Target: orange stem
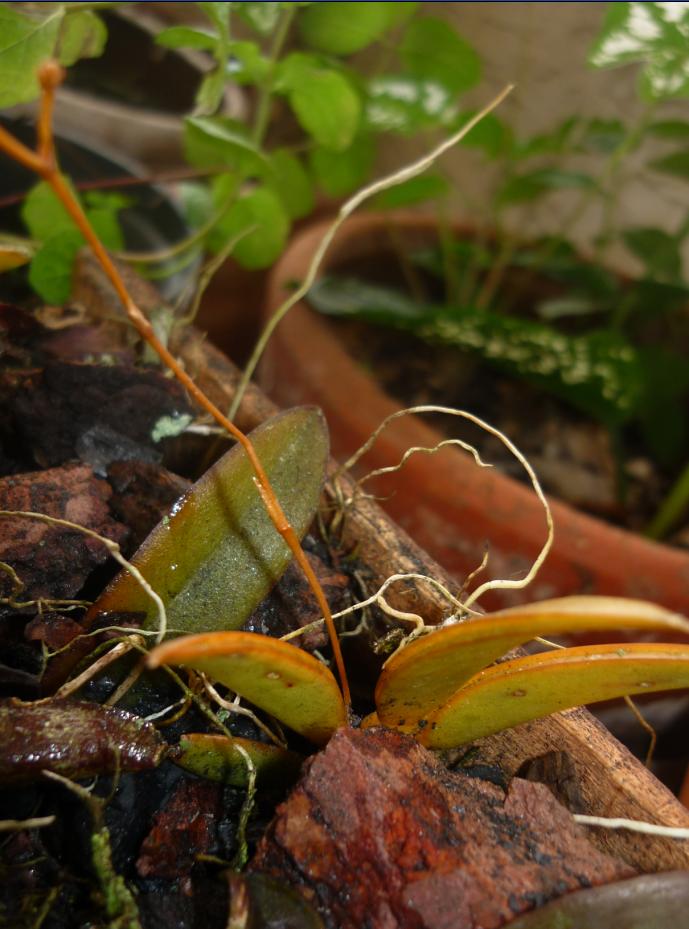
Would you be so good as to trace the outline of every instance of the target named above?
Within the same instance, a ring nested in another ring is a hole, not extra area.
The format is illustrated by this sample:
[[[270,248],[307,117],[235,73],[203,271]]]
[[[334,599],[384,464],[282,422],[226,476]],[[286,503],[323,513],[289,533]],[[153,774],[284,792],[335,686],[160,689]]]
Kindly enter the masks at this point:
[[[36,173],[47,181],[88,243],[119,296],[128,317],[141,336],[201,407],[243,446],[255,473],[255,483],[274,526],[290,549],[305,575],[325,619],[341,684],[344,700],[348,710],[351,702],[349,686],[340,646],[331,612],[322,588],[306,556],[295,532],[285,515],[253,446],[249,438],[228,419],[209,399],[156,336],[150,323],[132,299],[119,271],[103,246],[79,203],[59,172],[55,152],[52,129],[52,114],[55,91],[64,77],[63,69],[56,62],[47,62],[38,70],[42,93],[37,131],[38,141],[37,151],[33,152],[0,127],[0,147],[16,160]]]

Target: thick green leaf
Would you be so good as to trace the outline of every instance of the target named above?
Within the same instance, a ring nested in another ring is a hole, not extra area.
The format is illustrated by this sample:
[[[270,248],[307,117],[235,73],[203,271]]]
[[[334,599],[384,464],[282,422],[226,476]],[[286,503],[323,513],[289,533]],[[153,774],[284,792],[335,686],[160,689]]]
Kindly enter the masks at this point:
[[[447,748],[456,746],[558,711],[626,695],[689,688],[689,645],[635,644],[582,646],[533,655],[504,662],[479,673],[456,692],[446,704],[428,718],[428,724],[418,735],[419,742],[430,748]]]
[[[681,279],[682,263],[682,258],[677,238],[660,229],[649,227],[624,229],[623,236],[624,242],[632,253],[642,262],[648,275],[653,278],[672,283],[677,282]]]
[[[188,733],[181,737],[178,748],[173,755],[174,762],[186,770],[210,780],[224,782],[236,787],[246,787],[248,780],[248,768],[242,750],[247,753],[256,770],[258,783],[286,784],[295,779],[303,760],[298,754],[271,744],[238,737],[230,739],[223,735],[207,733]]]
[[[250,138],[247,127],[241,123],[228,117],[218,116],[190,117],[185,120],[184,139],[185,154],[188,161],[196,167],[207,167],[228,166],[247,176],[254,172],[260,173],[267,164],[266,157]]]
[[[220,251],[226,242],[241,235],[233,251],[233,255],[245,268],[256,269],[268,267],[279,257],[285,246],[290,226],[289,220],[281,199],[268,187],[256,187],[232,204],[223,218],[214,228],[207,240],[208,247],[213,251]]]
[[[479,82],[481,75],[481,60],[472,46],[465,40],[446,22],[439,18],[426,16],[413,19],[407,27],[399,49],[400,55],[410,73],[414,77],[436,81],[456,93],[468,90]]]
[[[180,638],[159,646],[150,653],[146,662],[151,669],[164,665],[182,665],[201,671],[259,707],[316,744],[325,744],[337,728],[346,724],[345,708],[335,677],[325,665],[307,652],[283,641],[252,632],[216,632]]]
[[[389,3],[381,2],[345,2],[320,3],[312,3],[301,12],[298,23],[300,35],[306,45],[318,51],[334,55],[349,55],[364,48],[381,37],[388,29],[390,17],[387,8]]]
[[[245,41],[234,41],[229,43],[228,48],[231,58],[227,67],[227,74],[235,82],[242,84],[257,84],[266,78],[271,67],[270,60],[261,54],[260,48],[255,42]]]
[[[63,20],[59,34],[56,51],[60,64],[69,67],[82,57],[97,57],[101,55],[107,41],[107,28],[102,20],[94,13],[89,10],[69,10]]]
[[[212,32],[195,27],[185,26],[174,26],[163,30],[156,37],[156,43],[162,46],[175,49],[182,48],[189,48],[213,51],[218,47],[218,39]]]
[[[59,306],[67,302],[71,294],[74,263],[76,255],[84,241],[82,235],[75,229],[63,229],[45,239],[31,261],[28,277],[32,288],[48,303]]]
[[[573,596],[515,607],[440,629],[415,641],[392,656],[385,665],[376,688],[376,707],[381,723],[399,728],[411,728],[447,702],[458,689],[482,669],[510,650],[536,637],[595,630],[607,631],[633,629],[645,632],[689,632],[689,623],[678,615],[646,602],[607,597]]]
[[[238,628],[282,574],[292,555],[270,520],[253,481],[253,471],[243,450],[238,445],[219,460],[151,533],[132,560],[166,604],[170,632]],[[328,449],[327,433],[323,416],[317,409],[302,407],[280,414],[251,433],[253,444],[287,516],[299,536],[305,532],[314,515],[322,485]],[[90,609],[89,618],[112,611],[144,613],[146,629],[157,625],[156,611],[150,599],[128,572],[120,573]]]
[[[504,205],[513,205],[531,201],[550,192],[569,189],[582,190],[596,190],[596,183],[591,176],[582,172],[568,171],[552,168],[541,168],[530,172],[514,176],[505,182],[498,194],[498,201]]]
[[[322,147],[340,152],[351,144],[359,126],[362,107],[360,97],[348,79],[341,72],[324,66],[316,56],[300,53],[292,53],[278,67],[276,90],[287,95],[290,105],[301,127]]]
[[[426,173],[381,192],[371,203],[376,209],[396,209],[430,201],[443,199],[450,193],[450,185],[448,180],[441,175]]]
[[[266,183],[280,199],[290,219],[298,219],[307,215],[314,209],[314,196],[312,184],[308,174],[301,160],[295,155],[285,149],[277,149],[270,154],[270,171],[266,176]]]
[[[452,92],[443,85],[435,81],[407,76],[382,75],[371,79],[367,84],[364,116],[367,125],[377,131],[394,131],[407,134],[450,124],[457,117],[457,109]]]
[[[374,160],[375,149],[372,137],[367,134],[360,134],[353,140],[351,145],[343,151],[335,152],[326,148],[315,148],[309,155],[309,164],[313,175],[319,187],[331,197],[343,197],[358,189],[365,183]]]
[[[509,929],[613,929],[660,929],[664,927],[681,927],[689,910],[689,874],[685,870],[655,874],[645,874],[622,881],[565,894],[510,922]]]
[[[53,54],[64,12],[60,5],[49,8],[47,13],[38,8],[29,12],[25,10],[20,12],[8,3],[0,3],[0,108],[32,100],[39,95],[37,72],[39,66]]]
[[[687,149],[674,152],[668,155],[650,162],[649,167],[666,174],[683,179],[689,180],[689,151]]]

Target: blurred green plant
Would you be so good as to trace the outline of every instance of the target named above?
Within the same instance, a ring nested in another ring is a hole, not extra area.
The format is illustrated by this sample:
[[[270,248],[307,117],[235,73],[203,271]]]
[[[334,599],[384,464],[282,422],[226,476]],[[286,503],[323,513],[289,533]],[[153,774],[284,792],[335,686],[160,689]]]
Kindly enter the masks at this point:
[[[658,538],[672,529],[689,505],[689,471],[681,472],[689,453],[689,418],[685,412],[689,398],[689,372],[684,354],[689,343],[686,309],[689,304],[689,284],[683,266],[682,250],[689,234],[689,212],[671,229],[623,224],[620,207],[640,173],[652,183],[661,174],[689,181],[689,121],[677,118],[675,101],[689,99],[689,10],[676,3],[611,3],[589,54],[589,66],[598,69],[636,65],[638,106],[632,114],[613,119],[568,115],[546,132],[521,139],[502,118],[491,113],[461,143],[478,150],[497,178],[488,202],[474,203],[468,184],[458,190],[478,231],[474,237],[455,238],[447,220],[449,186],[433,175],[394,189],[377,199],[379,209],[398,208],[419,197],[436,199],[441,230],[437,247],[410,256],[411,263],[444,283],[444,299],[415,304],[396,292],[341,278],[322,281],[312,294],[314,307],[332,315],[358,316],[414,332],[431,343],[449,344],[483,359],[490,366],[525,379],[606,425],[612,432],[616,449],[640,437],[650,456],[670,475],[680,475],[648,530]],[[528,243],[514,232],[516,216],[552,208],[552,195],[567,193],[558,232]],[[636,280],[623,279],[607,270],[612,255],[623,250],[641,266]],[[585,217],[595,229],[582,253],[573,243],[577,226]]]

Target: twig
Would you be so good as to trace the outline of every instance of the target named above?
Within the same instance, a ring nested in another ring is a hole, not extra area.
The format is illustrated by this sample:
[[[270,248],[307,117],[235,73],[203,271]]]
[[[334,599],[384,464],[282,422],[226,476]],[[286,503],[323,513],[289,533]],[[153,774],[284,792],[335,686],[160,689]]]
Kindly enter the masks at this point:
[[[593,816],[581,814],[573,814],[574,820],[580,824],[611,829],[624,829],[650,835],[679,839],[689,839],[689,828],[663,826],[646,822],[622,818],[610,818]]]

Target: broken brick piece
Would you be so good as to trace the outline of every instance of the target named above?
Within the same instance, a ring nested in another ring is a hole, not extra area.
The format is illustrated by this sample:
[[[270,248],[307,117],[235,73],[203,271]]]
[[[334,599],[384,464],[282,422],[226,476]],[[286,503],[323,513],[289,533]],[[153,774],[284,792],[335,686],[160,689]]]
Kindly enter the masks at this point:
[[[314,757],[305,776],[284,803],[258,848],[250,868],[288,881],[318,908],[328,928],[350,929],[497,929],[517,916],[570,891],[619,880],[634,873],[630,867],[597,851],[544,785],[514,779],[507,795],[496,785],[447,770],[435,756],[407,736],[383,729],[343,730],[338,731],[324,751]]]

